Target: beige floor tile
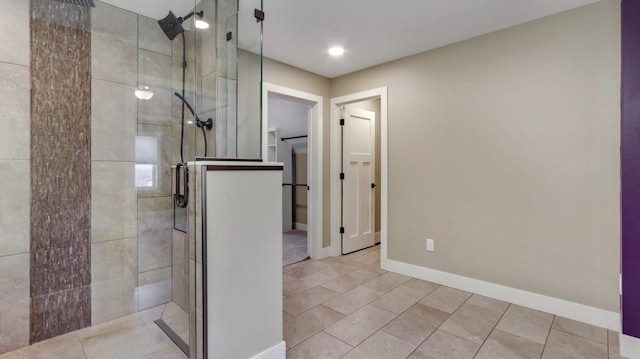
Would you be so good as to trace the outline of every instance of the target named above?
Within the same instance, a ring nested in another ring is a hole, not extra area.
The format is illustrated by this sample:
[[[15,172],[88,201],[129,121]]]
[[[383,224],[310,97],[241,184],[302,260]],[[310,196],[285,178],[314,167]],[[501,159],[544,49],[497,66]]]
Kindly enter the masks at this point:
[[[550,332],[543,354],[542,359],[604,359],[608,358],[607,345],[603,344],[570,334],[552,329]]]
[[[174,345],[168,338],[165,333],[160,330],[155,323],[140,324],[134,329],[116,333],[106,333],[83,338],[81,334],[80,340],[88,359],[136,358],[158,358],[166,352],[172,350]],[[169,358],[174,356],[166,356]]]
[[[380,331],[373,335],[346,355],[345,354],[344,359],[404,359],[415,349],[416,345],[408,343],[394,336],[393,336]]]
[[[444,286],[441,286],[435,290],[423,299],[420,303],[434,308],[449,313],[454,313],[471,295],[471,293],[448,287]]]
[[[288,347],[293,347],[321,331],[340,320],[345,316],[321,305],[319,305],[303,313],[284,322],[283,329],[284,339]]]
[[[365,265],[369,265],[380,261],[380,253],[376,251],[377,252],[371,252],[361,255],[356,258],[353,259],[354,261],[359,262]]]
[[[377,274],[377,275],[381,275],[386,273],[388,272],[382,269],[381,270],[381,266],[380,261],[377,261],[363,268],[365,270],[371,271]]]
[[[77,333],[73,332],[32,345],[0,356],[3,359],[83,359],[87,358],[80,343]]]
[[[283,273],[283,283],[286,283],[292,280],[296,279],[298,278]]]
[[[337,263],[331,263],[329,268],[323,270],[322,273],[330,275],[334,277],[338,277],[346,274],[351,273],[363,267],[349,262],[339,262]]]
[[[438,329],[479,344],[482,344],[492,331],[502,314],[488,309],[465,303],[444,322]]]
[[[314,287],[314,288],[291,297],[284,299],[283,303],[284,311],[294,316],[295,316],[338,295],[338,293],[323,287]]]
[[[541,356],[544,346],[541,344],[507,333],[498,330],[494,330],[475,357],[475,359],[494,359],[498,358],[503,359],[537,359]]]
[[[429,294],[436,290],[440,285],[430,282],[414,278],[412,278],[403,284],[409,287],[421,290]]]
[[[620,355],[619,337],[619,333],[615,331],[609,330],[608,331],[608,349],[609,359],[626,359]]]
[[[421,304],[416,304],[410,308],[385,326],[382,331],[395,336],[415,345],[419,345],[430,335],[449,317],[449,314]]]
[[[495,328],[505,332],[516,335],[523,338],[532,340],[543,345],[546,340],[553,321],[553,315],[532,309],[527,308],[516,305],[511,305],[507,310],[503,317]]]
[[[297,294],[303,292],[321,284],[335,278],[335,276],[324,272],[317,272],[301,278],[292,277],[293,279],[283,283],[283,288],[290,292]]]
[[[358,286],[322,304],[342,314],[347,315],[352,313],[373,301],[383,295],[383,293],[362,286]]]
[[[343,293],[360,285],[372,279],[373,276],[361,273],[352,272],[342,276],[336,278],[322,284],[321,286],[331,290],[339,293]]]
[[[395,314],[373,306],[368,305],[344,318],[325,330],[329,334],[350,345],[356,346],[396,317]]]
[[[374,305],[380,308],[387,310],[396,314],[400,314],[409,308],[427,295],[428,292],[402,285],[389,292],[372,303]]]
[[[299,262],[286,267],[283,269],[283,273],[293,277],[300,278],[304,277],[317,272],[330,268],[329,265],[320,261],[310,260],[304,260],[306,261]]]
[[[599,327],[562,317],[556,316],[553,322],[552,328],[561,331],[605,344],[608,344],[607,329]]]
[[[509,303],[490,298],[476,294],[474,294],[467,300],[466,304],[471,304],[488,309],[492,310],[501,314],[505,312],[509,306]]]
[[[386,293],[398,287],[411,279],[411,278],[406,276],[395,273],[388,272],[378,277],[371,280],[363,285],[366,287],[385,293]]]
[[[283,311],[283,322],[288,320],[292,318],[293,318],[293,316]]]
[[[480,345],[463,339],[439,330],[434,333],[412,354],[407,358],[412,359],[472,359],[480,346]]]
[[[351,346],[323,332],[319,332],[319,333],[288,351],[286,355],[287,359],[307,359],[311,358],[318,359],[336,359],[341,358],[353,348]]]

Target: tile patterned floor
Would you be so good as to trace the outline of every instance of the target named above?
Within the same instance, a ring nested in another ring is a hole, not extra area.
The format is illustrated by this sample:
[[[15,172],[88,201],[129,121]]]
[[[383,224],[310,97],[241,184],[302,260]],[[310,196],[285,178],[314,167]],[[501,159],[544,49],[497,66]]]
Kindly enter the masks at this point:
[[[287,358],[321,359],[342,358],[390,359],[399,358],[422,359],[509,359],[513,358],[536,359],[619,359],[618,334],[612,331],[455,289],[380,270],[378,246],[346,256],[301,262],[283,268],[284,292],[284,338],[287,344]],[[152,321],[163,317],[183,336],[187,334],[185,316],[177,305],[170,303],[126,317],[75,332],[2,355],[0,359],[27,359],[53,358],[76,359],[135,359],[139,358],[184,359],[184,355]]]
[[[374,247],[350,255],[317,261],[309,260],[283,268],[284,288],[284,338],[287,344],[287,359],[321,359],[342,358],[390,359],[399,358],[422,359],[509,359],[513,358],[538,359],[619,359],[618,334],[612,331],[471,293],[380,270],[380,247]]]
[[[165,316],[174,317],[177,310],[169,304],[156,307],[125,317],[92,327],[77,331],[8,353],[0,355],[0,359],[121,359],[140,359],[144,358],[165,359],[182,359],[187,358],[178,348],[153,321]]]

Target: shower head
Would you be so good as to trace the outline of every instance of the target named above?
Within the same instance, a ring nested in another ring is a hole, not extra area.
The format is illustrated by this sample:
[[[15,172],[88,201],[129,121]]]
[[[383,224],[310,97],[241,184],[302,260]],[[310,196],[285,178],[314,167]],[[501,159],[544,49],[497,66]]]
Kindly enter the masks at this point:
[[[184,32],[185,30],[182,26],[183,22],[196,14],[196,27],[201,28],[208,28],[209,26],[206,22],[202,21],[204,15],[204,11],[202,10],[197,12],[191,12],[183,17],[176,17],[172,11],[169,11],[169,14],[164,18],[158,21],[160,26],[168,38],[172,40],[179,34]]]
[[[182,26],[183,18],[177,18],[171,10],[169,13],[164,19],[158,20],[158,24],[159,24],[161,28],[169,39],[169,40],[173,40],[179,34],[184,32],[184,28]]]
[[[73,4],[78,5],[89,7],[95,7],[93,0],[57,0],[57,1],[65,3]]]

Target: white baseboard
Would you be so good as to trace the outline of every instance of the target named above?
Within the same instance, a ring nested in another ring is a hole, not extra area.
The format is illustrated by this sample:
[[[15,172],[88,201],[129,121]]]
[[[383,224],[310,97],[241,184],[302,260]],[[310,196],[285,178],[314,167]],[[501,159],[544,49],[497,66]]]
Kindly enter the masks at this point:
[[[284,341],[256,355],[249,359],[286,359],[286,345]]]
[[[381,242],[381,232],[375,232],[375,243],[377,244]]]
[[[553,314],[612,330],[619,331],[620,325],[620,314],[613,312],[577,303],[496,284],[414,265],[383,258],[381,262],[382,269],[413,277],[492,298]]]
[[[640,339],[633,337],[621,334],[620,337],[620,355],[627,358],[634,359],[640,359]]]
[[[294,227],[293,228],[297,230],[307,231],[307,224],[298,223],[294,223]]]

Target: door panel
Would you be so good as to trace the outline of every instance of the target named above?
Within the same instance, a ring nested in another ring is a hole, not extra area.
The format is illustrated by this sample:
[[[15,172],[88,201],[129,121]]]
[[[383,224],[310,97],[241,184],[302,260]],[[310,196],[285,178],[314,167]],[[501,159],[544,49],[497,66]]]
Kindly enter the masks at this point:
[[[372,112],[346,107],[345,112],[345,124],[343,128],[343,162],[345,177],[343,181],[343,223],[345,230],[342,241],[342,253],[345,254],[375,245],[375,190],[371,185],[375,180],[375,114]]]

